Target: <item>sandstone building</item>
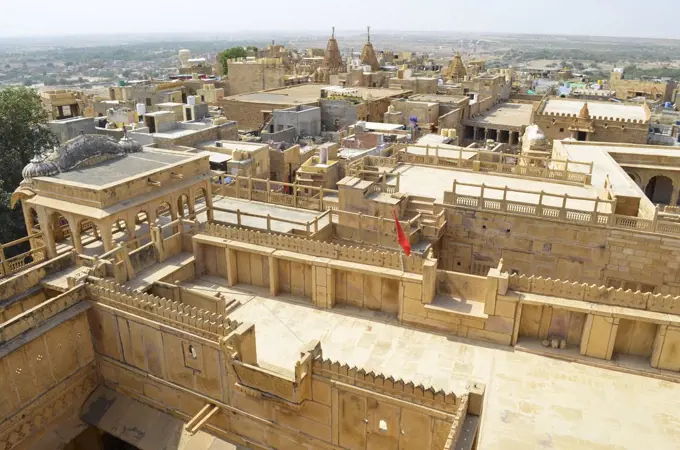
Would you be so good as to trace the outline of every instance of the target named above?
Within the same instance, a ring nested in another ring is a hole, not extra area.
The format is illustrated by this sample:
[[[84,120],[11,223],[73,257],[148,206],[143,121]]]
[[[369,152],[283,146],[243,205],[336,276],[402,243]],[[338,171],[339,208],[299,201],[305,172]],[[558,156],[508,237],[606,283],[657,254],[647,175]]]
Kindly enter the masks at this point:
[[[680,433],[672,421],[657,421],[678,389],[680,330],[677,268],[680,264],[680,232],[675,209],[656,207],[632,177],[636,165],[673,157],[665,147],[558,141],[542,156],[548,140],[535,131],[522,156],[449,145],[392,144],[379,153],[343,162],[342,176],[332,188],[325,182],[341,168],[336,156],[345,150],[330,147],[304,163],[303,175],[293,183],[210,171],[210,154],[145,147],[129,139],[81,136],[23,169],[24,180],[12,199],[23,207],[28,237],[2,246],[0,253],[0,381],[3,393],[0,449],[108,449],[127,443],[139,448],[408,449],[538,449],[549,435],[554,448],[649,446],[672,449]],[[393,210],[412,247],[411,257],[398,252]],[[632,402],[644,408],[645,414],[622,414]],[[592,433],[615,425],[618,433]],[[657,178],[670,172],[659,163]]]

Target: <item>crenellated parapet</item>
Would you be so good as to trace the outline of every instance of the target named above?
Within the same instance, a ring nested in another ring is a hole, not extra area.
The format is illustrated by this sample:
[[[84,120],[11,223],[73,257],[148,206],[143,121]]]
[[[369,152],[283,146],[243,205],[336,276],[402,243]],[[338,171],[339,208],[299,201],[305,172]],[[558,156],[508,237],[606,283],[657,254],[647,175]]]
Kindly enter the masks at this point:
[[[453,392],[436,391],[431,387],[426,387],[421,384],[417,385],[412,382],[401,379],[395,379],[394,376],[377,373],[320,357],[314,360],[313,367],[314,374],[344,383],[386,395],[431,408],[451,413],[455,413],[466,400],[467,395],[457,396]]]
[[[347,246],[322,242],[296,237],[274,234],[210,223],[206,228],[205,232],[214,237],[218,237],[230,240],[234,240],[314,256],[382,267],[398,270],[402,270],[402,258],[400,253],[380,250],[373,250],[360,247]],[[416,255],[403,257],[403,271],[421,274],[423,270],[424,258]]]
[[[609,123],[620,124],[644,124],[648,121],[640,119],[634,119],[617,117],[599,116],[590,115],[589,117],[590,119]],[[538,115],[545,117],[580,119],[578,118],[584,119],[576,113],[554,112],[539,112]]]
[[[509,288],[516,291],[590,302],[600,304],[652,311],[661,313],[680,314],[680,296],[664,295],[598,285],[548,278],[511,274],[509,278]]]
[[[79,302],[85,299],[86,293],[82,285],[57,296],[49,299],[1,324],[0,325],[0,343],[6,342],[39,325],[58,314],[68,309]]]
[[[149,294],[135,292],[131,289],[107,280],[89,278],[87,288],[90,298],[95,301],[142,317],[161,322],[208,339],[215,340],[228,335],[238,327],[239,323],[224,316],[178,302]]]

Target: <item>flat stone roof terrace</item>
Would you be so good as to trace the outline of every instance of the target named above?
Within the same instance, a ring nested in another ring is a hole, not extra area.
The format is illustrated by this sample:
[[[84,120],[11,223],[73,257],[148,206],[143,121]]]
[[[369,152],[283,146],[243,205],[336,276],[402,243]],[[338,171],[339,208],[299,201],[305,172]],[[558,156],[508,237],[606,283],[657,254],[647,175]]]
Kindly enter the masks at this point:
[[[607,450],[630,448],[673,449],[680,441],[680,420],[675,413],[680,392],[680,384],[536,355],[497,345],[481,343],[474,344],[466,340],[399,326],[396,319],[380,313],[372,313],[348,307],[321,310],[304,303],[304,299],[288,296],[269,298],[266,292],[250,286],[225,287],[226,281],[211,276],[181,283],[187,287],[199,289],[207,295],[219,291],[243,304],[229,318],[255,323],[259,364],[265,367],[290,374],[303,346],[315,339],[321,340],[324,357],[439,389],[462,392],[468,380],[486,382],[486,401],[479,448],[487,450],[570,449]]]
[[[510,189],[534,191],[537,193],[508,192],[507,200],[528,203],[538,204],[540,191],[559,196],[566,194],[570,196],[590,198],[594,199],[598,197],[598,189],[590,185],[583,186],[506,176],[486,173],[457,170],[406,164],[402,164],[395,169],[393,173],[400,173],[400,191],[419,196],[432,197],[439,202],[443,201],[445,191],[452,191],[453,182],[481,185],[483,183],[488,187],[504,188],[506,186]],[[566,203],[567,208],[592,212],[594,205],[593,201],[568,199]],[[458,185],[456,191],[462,195],[479,196],[481,188],[474,186],[466,186]],[[495,189],[485,189],[484,197],[490,199],[502,199],[503,191]],[[542,204],[557,207],[561,206],[562,200],[556,197],[544,196]],[[599,207],[608,206],[603,204]]]
[[[611,117],[617,119],[626,119],[648,121],[644,107],[636,105],[629,105],[611,102],[587,101],[588,105],[588,109],[591,117],[595,117],[599,116],[606,117]],[[565,113],[567,114],[578,115],[586,100],[548,99],[542,113],[549,114],[560,114]]]
[[[517,128],[530,125],[533,105],[523,104],[504,103],[492,108],[486,112],[480,113],[478,117],[464,120],[465,124],[473,124],[481,126],[487,126],[494,129],[494,126]]]
[[[120,181],[126,178],[133,177],[149,172],[160,170],[182,162],[196,156],[195,154],[185,155],[179,153],[175,154],[155,152],[144,150],[137,153],[130,153],[124,156],[105,161],[94,165],[58,174],[47,178],[55,179],[99,187]]]

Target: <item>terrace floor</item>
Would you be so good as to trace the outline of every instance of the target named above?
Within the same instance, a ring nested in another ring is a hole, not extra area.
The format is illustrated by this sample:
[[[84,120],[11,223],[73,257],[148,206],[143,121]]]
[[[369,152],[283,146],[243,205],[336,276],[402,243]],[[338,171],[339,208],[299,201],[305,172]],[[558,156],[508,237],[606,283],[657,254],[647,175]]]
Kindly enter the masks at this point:
[[[285,233],[290,233],[294,230],[304,230],[307,228],[303,225],[274,220],[278,218],[295,222],[311,222],[318,216],[322,215],[322,212],[308,210],[246,200],[229,197],[215,197],[213,200],[213,206],[234,211],[239,210],[243,213],[241,220],[242,226],[259,229],[267,229],[267,222],[266,218],[251,217],[247,215],[248,213],[262,216],[271,215],[271,227],[272,231]],[[220,211],[214,211],[214,220],[220,222],[237,225],[236,213]],[[198,214],[197,218],[202,222],[207,222],[207,217],[205,212]],[[319,221],[319,229],[328,224],[328,216]]]
[[[255,323],[259,364],[290,374],[301,347],[313,340],[321,340],[324,357],[378,372],[382,372],[436,388],[461,392],[469,380],[486,382],[486,401],[479,449],[488,450],[567,449],[673,449],[680,440],[680,418],[676,412],[680,391],[680,384],[536,355],[506,347],[470,341],[399,326],[393,316],[345,307],[323,310],[310,306],[309,300],[290,296],[270,298],[265,290],[248,286],[222,287],[211,277],[211,288],[237,297],[243,305],[229,315],[232,319]]]

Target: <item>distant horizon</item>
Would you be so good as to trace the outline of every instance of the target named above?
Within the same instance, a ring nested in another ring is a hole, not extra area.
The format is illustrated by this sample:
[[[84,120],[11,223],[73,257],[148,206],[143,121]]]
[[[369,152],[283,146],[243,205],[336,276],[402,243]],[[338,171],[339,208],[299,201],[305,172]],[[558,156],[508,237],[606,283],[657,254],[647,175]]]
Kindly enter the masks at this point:
[[[286,3],[270,0],[261,0],[255,9],[249,2],[203,3],[192,5],[180,0],[164,0],[162,9],[151,3],[142,3],[132,0],[120,0],[102,13],[90,0],[65,0],[58,2],[35,0],[28,6],[22,2],[6,0],[0,16],[0,39],[96,36],[128,36],[132,34],[164,34],[171,33],[194,34],[295,33],[300,34],[329,33],[333,25],[338,32],[360,32],[369,24],[377,35],[388,30],[399,33],[432,33],[596,37],[631,39],[651,39],[680,40],[680,30],[673,18],[680,17],[680,3],[676,0],[657,0],[652,6],[660,15],[657,21],[640,21],[640,2],[636,0],[572,0],[567,4],[539,4],[534,0],[487,0],[480,2],[453,0],[443,3],[437,0],[420,0],[416,3],[398,0],[388,3],[366,0],[344,0],[341,4],[322,5],[312,0],[292,0]]]
[[[161,40],[170,39],[193,40],[201,41],[210,40],[224,41],[239,40],[260,40],[278,36],[305,38],[311,37],[316,38],[330,37],[331,28],[327,29],[308,29],[303,32],[298,30],[245,30],[228,32],[192,31],[148,31],[136,33],[123,32],[119,33],[101,32],[68,33],[64,34],[6,35],[0,34],[0,41],[23,41],[57,39],[69,40],[84,38],[119,38],[124,36],[126,39],[119,43],[112,42],[111,45],[123,45],[147,37]],[[395,34],[423,36],[431,35],[446,36],[459,36],[463,38],[469,38],[473,36],[523,37],[554,37],[577,38],[612,39],[621,40],[680,41],[680,37],[603,35],[593,34],[571,34],[555,33],[486,31],[408,30],[384,29],[376,30],[372,28],[371,33],[372,38]],[[366,33],[366,29],[357,28],[353,29],[341,29],[335,28],[336,39],[341,40],[343,36],[352,37]]]

